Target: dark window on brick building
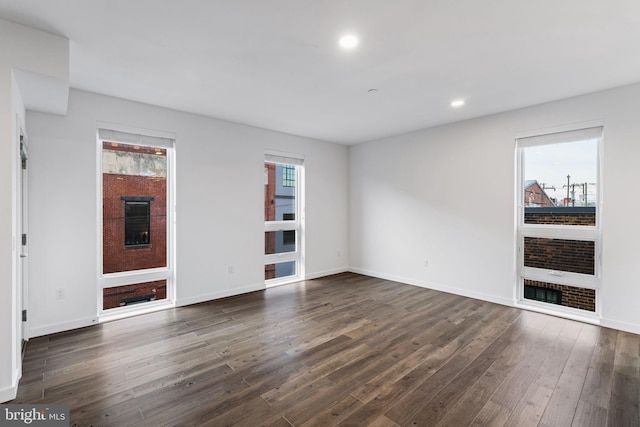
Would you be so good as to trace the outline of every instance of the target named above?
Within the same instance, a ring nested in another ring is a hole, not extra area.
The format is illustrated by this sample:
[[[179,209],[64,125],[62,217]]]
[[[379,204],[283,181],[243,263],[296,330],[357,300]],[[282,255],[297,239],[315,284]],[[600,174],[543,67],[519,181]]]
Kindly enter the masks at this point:
[[[527,285],[524,285],[524,298],[534,300],[560,305],[562,304],[561,297],[561,292],[557,290]]]
[[[283,231],[283,245],[294,245],[296,242],[296,232],[295,230],[291,230],[289,231]]]
[[[296,231],[294,230],[289,230],[287,231],[283,231],[282,236],[282,244],[285,245],[294,245],[296,242]],[[284,213],[283,216],[283,220],[288,221],[295,221],[295,213]]]
[[[124,242],[125,246],[131,246],[150,245],[151,208],[150,203],[152,198],[145,198],[148,200],[126,200],[127,198],[123,197],[125,203],[124,210],[124,227],[125,231]]]
[[[296,173],[295,166],[284,166],[282,167],[283,179],[283,186],[288,187],[294,187],[295,185],[295,177]]]

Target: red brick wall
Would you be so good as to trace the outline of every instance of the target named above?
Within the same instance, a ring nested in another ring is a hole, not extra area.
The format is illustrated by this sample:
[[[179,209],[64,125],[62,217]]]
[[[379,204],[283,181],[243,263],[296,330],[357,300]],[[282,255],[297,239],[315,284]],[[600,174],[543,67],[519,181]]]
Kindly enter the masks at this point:
[[[546,224],[569,225],[596,226],[596,217],[594,213],[561,213],[539,212],[535,212],[535,208],[525,209],[525,216],[524,220],[525,224]]]
[[[525,266],[588,274],[594,274],[595,262],[595,242],[555,239],[542,239],[525,237],[524,262]],[[545,224],[595,226],[596,222],[595,208],[588,208],[567,210],[566,208],[547,210],[536,208],[525,208],[525,224]],[[525,279],[525,285],[534,286],[561,291],[561,304],[565,306],[595,312],[595,290],[591,289],[540,282]]]
[[[561,305],[574,308],[595,312],[595,290],[591,289],[569,286],[536,281],[525,279],[524,284],[529,286],[533,286],[561,291]]]
[[[587,241],[556,239],[524,237],[524,265],[530,267],[594,275],[595,251],[595,243],[592,241]]]
[[[153,300],[166,299],[166,280],[160,280],[116,287],[103,289],[103,310],[119,307],[125,305],[123,301],[127,298],[149,295],[154,295]]]
[[[532,206],[553,207],[554,204],[547,194],[540,186],[537,182],[535,182],[524,190],[524,202],[525,206]]]
[[[111,174],[103,174],[103,273],[109,273],[161,267],[166,266],[166,178]],[[140,246],[124,246],[124,215],[125,203],[120,196],[130,196],[155,197],[151,204],[150,245]]]

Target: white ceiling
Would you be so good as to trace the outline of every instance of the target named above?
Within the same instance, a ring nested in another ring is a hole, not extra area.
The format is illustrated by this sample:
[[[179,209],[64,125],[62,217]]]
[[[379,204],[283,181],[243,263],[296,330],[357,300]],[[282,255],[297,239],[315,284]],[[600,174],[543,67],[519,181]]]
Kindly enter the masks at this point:
[[[351,144],[459,120],[522,107],[640,81],[640,0],[124,0],[0,0],[0,17],[70,38],[70,77],[71,87],[338,143]],[[360,46],[351,52],[340,49],[336,41],[344,32],[353,32],[360,37]],[[454,98],[466,98],[466,106],[455,110],[449,104]]]

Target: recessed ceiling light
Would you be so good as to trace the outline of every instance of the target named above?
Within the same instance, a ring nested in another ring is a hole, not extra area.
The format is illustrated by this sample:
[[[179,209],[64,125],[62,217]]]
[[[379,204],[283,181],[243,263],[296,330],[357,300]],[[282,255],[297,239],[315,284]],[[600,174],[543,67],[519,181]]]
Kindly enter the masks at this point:
[[[371,89],[369,89],[368,92],[370,94],[375,94],[379,91],[377,89],[373,88]]]
[[[358,38],[354,35],[350,34],[349,35],[345,35],[340,38],[339,40],[339,44],[342,48],[347,49],[352,49],[356,47],[359,43],[359,42]]]
[[[458,99],[453,101],[452,101],[450,105],[455,108],[457,108],[462,107],[465,103],[466,102],[462,99]]]

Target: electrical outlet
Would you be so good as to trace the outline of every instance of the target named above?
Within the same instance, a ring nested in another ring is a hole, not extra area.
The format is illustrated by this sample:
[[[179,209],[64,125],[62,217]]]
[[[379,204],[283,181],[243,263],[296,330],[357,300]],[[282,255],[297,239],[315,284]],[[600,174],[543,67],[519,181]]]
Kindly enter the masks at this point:
[[[234,268],[231,264],[229,267],[228,265],[228,274],[234,274]]]
[[[63,288],[57,288],[56,291],[55,296],[56,300],[64,300],[66,297],[66,290]]]

